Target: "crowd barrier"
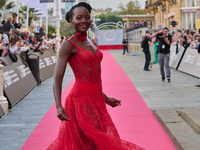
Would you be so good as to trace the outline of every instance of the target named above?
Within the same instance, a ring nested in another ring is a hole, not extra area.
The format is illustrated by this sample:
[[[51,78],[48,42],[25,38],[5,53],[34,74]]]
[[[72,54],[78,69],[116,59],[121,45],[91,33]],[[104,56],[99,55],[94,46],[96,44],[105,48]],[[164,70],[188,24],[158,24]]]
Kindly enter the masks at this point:
[[[11,61],[10,57],[5,57],[5,61],[9,64],[5,67],[3,71],[4,77],[4,82],[3,86],[4,90],[4,94],[7,99],[9,103],[9,107],[11,108],[16,104],[26,95],[38,84],[31,71],[31,70],[27,64],[29,63],[24,61],[18,54],[18,60],[15,64]],[[44,54],[37,53],[39,57],[39,65],[40,71],[39,69],[40,75],[40,80],[43,81],[49,77],[53,75],[54,68],[57,61],[56,55],[53,51],[52,49],[48,50],[45,50]],[[29,53],[33,53],[31,50]]]
[[[194,76],[199,77],[200,77],[200,53],[199,55],[196,49],[187,48],[187,49],[184,56],[178,69],[178,70]]]
[[[181,45],[179,45],[175,46],[177,45],[171,45],[170,52],[171,50],[170,55],[170,60],[169,64],[171,68],[177,69],[178,66],[180,62],[180,60],[182,56],[184,51],[184,47]],[[177,47],[178,46],[178,52],[176,55],[176,49]]]
[[[0,118],[5,114],[3,109],[0,104]]]
[[[184,52],[184,48],[185,49],[182,45],[178,45],[178,52],[176,55],[176,45],[171,45],[171,47],[170,52],[171,50],[170,57],[170,64],[169,62],[170,67],[178,70],[191,75],[198,77],[200,77],[200,55],[198,54],[196,49],[192,49],[188,47]]]

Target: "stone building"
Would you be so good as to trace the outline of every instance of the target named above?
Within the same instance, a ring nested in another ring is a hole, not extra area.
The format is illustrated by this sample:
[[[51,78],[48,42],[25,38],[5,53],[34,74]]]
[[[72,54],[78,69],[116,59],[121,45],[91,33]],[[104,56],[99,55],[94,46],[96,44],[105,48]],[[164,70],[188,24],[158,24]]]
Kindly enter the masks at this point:
[[[165,26],[169,28],[171,28],[172,27],[171,22],[174,21],[177,23],[176,28],[180,29],[184,28],[185,29],[191,29],[196,28],[197,11],[198,12],[200,8],[200,0],[146,0],[145,11],[146,14],[149,15],[154,15],[154,21],[155,29],[160,29]]]

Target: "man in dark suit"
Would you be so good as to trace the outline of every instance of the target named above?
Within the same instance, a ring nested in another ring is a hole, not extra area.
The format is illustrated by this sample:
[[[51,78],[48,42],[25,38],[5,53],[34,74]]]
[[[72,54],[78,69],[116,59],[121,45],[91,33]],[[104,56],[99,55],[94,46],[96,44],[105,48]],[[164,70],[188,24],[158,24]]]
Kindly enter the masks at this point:
[[[149,31],[146,31],[145,36],[143,39],[142,44],[143,51],[145,55],[145,61],[144,70],[147,71],[151,71],[149,68],[150,63],[151,59],[151,56],[149,46],[153,45],[152,44],[150,37],[149,39],[150,35]]]
[[[22,22],[20,21],[19,20],[17,24],[16,20],[18,16],[15,12],[13,15],[13,18],[15,29],[20,29],[22,26]]]
[[[45,25],[44,23],[41,28],[40,26],[39,34],[40,32],[40,35],[44,36],[45,35],[44,31]]]
[[[125,39],[124,37],[122,44],[123,42],[123,49],[124,47],[123,54],[124,56],[125,52],[126,50],[128,54],[128,40],[126,36],[125,35]]]

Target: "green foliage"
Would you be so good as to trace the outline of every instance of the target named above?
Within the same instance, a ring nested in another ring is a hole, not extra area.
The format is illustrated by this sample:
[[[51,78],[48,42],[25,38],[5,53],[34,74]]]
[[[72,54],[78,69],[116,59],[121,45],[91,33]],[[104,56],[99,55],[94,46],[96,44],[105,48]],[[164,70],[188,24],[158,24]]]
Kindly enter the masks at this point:
[[[136,14],[143,14],[145,13],[143,9],[142,9],[140,4],[138,0],[133,0],[135,1],[131,1],[125,5],[124,6],[121,2],[118,7],[119,9],[119,10],[118,14],[121,15]]]
[[[110,15],[108,14],[109,15],[101,14],[96,17],[101,19],[98,23],[97,21],[97,26],[103,23],[108,22],[113,22],[118,23],[116,22],[120,21],[122,22],[122,18],[115,16],[117,15],[111,14]],[[109,27],[110,30],[112,27]]]
[[[8,0],[0,0],[0,10],[8,10],[12,8],[15,7],[15,4],[14,4],[15,2],[12,1],[8,3]],[[7,3],[8,3],[8,4]]]
[[[0,10],[4,9],[2,8],[5,7],[6,1],[8,0],[0,0]]]
[[[74,31],[73,26],[66,21],[61,21],[60,24],[60,32],[61,36],[69,36],[67,35],[71,36],[72,35]]]
[[[37,13],[41,10],[37,10],[34,8],[29,8],[29,26],[30,26],[32,19],[37,20],[40,18],[37,16],[41,15],[41,13]],[[18,12],[23,14],[23,18],[18,17],[20,18],[19,19],[25,20],[26,18],[27,10],[27,6],[21,6],[19,10],[20,11]]]
[[[13,9],[11,8],[15,7],[15,2],[11,1],[13,2],[9,2],[5,7],[6,10]]]
[[[49,25],[48,26],[48,35],[50,35],[54,33],[56,33],[56,29],[55,26]]]

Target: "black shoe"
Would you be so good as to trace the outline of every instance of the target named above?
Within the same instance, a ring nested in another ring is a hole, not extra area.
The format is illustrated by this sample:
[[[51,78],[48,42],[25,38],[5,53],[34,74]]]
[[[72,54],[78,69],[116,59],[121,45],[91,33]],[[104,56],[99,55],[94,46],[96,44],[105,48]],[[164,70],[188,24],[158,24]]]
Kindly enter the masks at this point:
[[[165,81],[165,77],[162,77],[162,81]]]
[[[146,69],[145,71],[152,71],[150,69]]]
[[[194,86],[199,87],[200,87],[200,84]]]
[[[170,82],[171,81],[169,76],[168,78],[167,76],[167,81]]]

